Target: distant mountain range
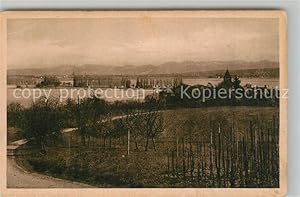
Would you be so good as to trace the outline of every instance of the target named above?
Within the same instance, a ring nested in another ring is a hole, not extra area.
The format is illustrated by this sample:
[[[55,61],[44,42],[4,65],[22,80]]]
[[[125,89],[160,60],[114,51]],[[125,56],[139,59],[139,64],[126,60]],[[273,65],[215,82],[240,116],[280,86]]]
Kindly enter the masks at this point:
[[[32,75],[36,76],[47,75],[71,75],[73,72],[77,75],[85,74],[92,75],[145,75],[168,74],[198,73],[207,73],[211,71],[219,70],[226,70],[227,68],[230,70],[262,69],[273,68],[279,68],[279,63],[265,60],[261,61],[254,62],[240,61],[201,61],[197,62],[193,61],[173,62],[167,62],[163,64],[159,65],[145,65],[137,66],[131,65],[119,66],[97,65],[92,65],[72,66],[68,65],[52,67],[44,68],[37,68],[15,69],[8,69],[7,74],[10,75]]]

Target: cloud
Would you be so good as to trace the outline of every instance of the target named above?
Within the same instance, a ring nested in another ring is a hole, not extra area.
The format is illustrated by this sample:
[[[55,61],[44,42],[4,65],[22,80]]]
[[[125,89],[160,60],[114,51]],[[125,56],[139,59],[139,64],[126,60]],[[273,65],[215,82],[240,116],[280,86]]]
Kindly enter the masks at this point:
[[[159,64],[168,61],[182,61],[189,60],[193,61],[204,60],[238,60],[254,61],[265,59],[274,61],[278,60],[278,22],[274,19],[222,19],[184,18],[156,18],[145,21],[138,18],[109,18],[105,19],[19,19],[9,21],[8,28],[8,67],[32,67],[66,65],[99,64],[113,65],[128,64]]]

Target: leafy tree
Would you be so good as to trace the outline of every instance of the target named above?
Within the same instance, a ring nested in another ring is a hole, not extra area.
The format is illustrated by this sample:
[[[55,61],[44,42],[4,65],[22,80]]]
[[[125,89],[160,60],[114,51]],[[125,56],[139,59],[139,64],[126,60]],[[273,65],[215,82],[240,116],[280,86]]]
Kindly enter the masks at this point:
[[[76,105],[70,104],[69,103],[70,111],[74,119],[75,125],[78,129],[77,130],[81,138],[82,145],[85,146],[85,140],[87,136],[90,136],[94,135],[95,137],[97,130],[97,126],[99,129],[99,124],[101,124],[101,118],[107,114],[109,105],[102,99],[100,99],[96,97],[91,97],[93,98],[87,98],[80,101],[80,99]]]
[[[135,149],[138,150],[138,144],[139,138],[141,138],[143,134],[143,111],[130,109],[126,111],[126,114],[124,120],[125,125],[124,127],[129,133],[130,131],[130,135],[133,140],[135,145]]]
[[[32,104],[32,106],[24,110],[24,115],[23,122],[21,127],[27,139],[33,139],[40,147],[42,153],[47,154],[47,148],[49,141],[53,140],[57,140],[61,136],[62,122],[62,118],[60,111],[58,110],[58,106],[56,102],[40,100],[37,102]]]
[[[59,80],[56,76],[44,76],[44,77],[43,81],[39,83],[36,85],[38,88],[43,87],[50,87],[48,86],[53,87],[53,86],[55,87],[59,86],[61,82]]]
[[[164,108],[164,106],[160,99],[157,99],[153,97],[152,98],[148,98],[145,102],[145,107],[144,105],[145,110],[141,115],[143,118],[141,126],[143,129],[146,142],[145,143],[145,151],[147,151],[148,150],[149,142],[151,139],[153,148],[156,152],[155,138],[157,138],[163,130],[163,117],[160,111],[158,111]]]
[[[241,85],[241,81],[237,75],[234,77],[234,79],[233,84],[234,88],[240,88],[241,87],[240,83]]]
[[[7,116],[8,126],[11,127],[21,127],[23,120],[24,116],[23,115],[24,108],[21,104],[17,103],[12,103],[8,105],[7,110]]]

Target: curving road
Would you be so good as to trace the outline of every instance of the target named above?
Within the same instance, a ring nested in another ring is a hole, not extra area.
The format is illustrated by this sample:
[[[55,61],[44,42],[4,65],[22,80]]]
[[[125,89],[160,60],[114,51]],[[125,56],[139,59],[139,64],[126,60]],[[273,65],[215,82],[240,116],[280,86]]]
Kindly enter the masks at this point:
[[[94,186],[92,186],[76,182],[73,182],[43,175],[36,173],[27,172],[19,166],[17,164],[14,159],[10,158],[7,158],[7,187],[10,188],[90,188]]]

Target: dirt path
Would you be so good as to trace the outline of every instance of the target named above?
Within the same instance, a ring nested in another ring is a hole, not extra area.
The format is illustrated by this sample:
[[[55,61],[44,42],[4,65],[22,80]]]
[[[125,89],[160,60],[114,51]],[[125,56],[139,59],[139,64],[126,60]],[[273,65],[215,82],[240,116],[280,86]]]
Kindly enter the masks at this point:
[[[92,186],[80,183],[68,181],[69,180],[64,180],[35,173],[31,173],[26,171],[16,164],[15,160],[11,158],[7,158],[7,187],[10,188],[91,188]]]

